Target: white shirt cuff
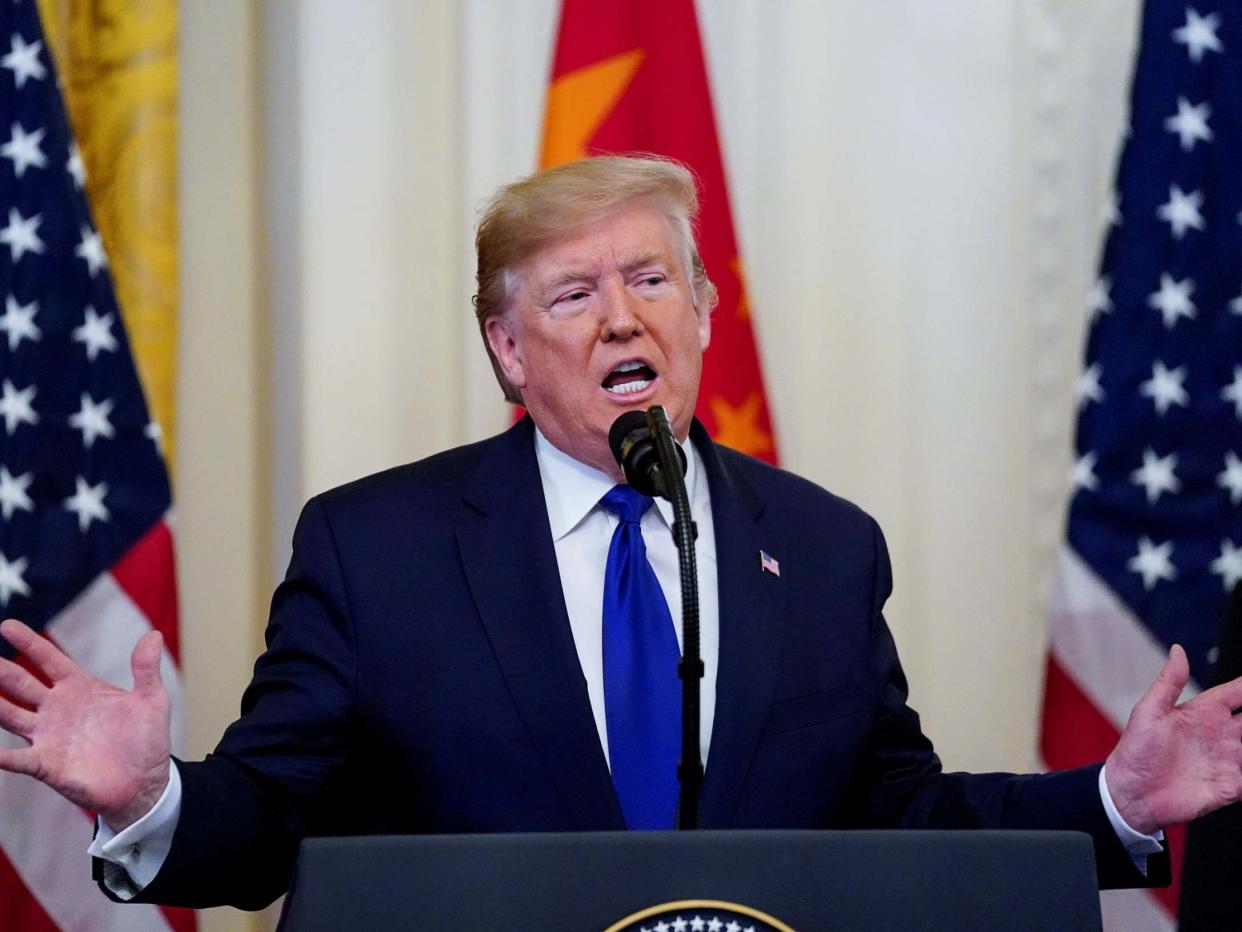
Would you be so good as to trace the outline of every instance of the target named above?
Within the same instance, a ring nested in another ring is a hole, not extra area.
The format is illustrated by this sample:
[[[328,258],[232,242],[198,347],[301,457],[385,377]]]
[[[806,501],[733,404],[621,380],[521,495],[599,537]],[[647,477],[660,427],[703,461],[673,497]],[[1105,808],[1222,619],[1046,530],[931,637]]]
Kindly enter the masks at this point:
[[[113,831],[101,818],[97,818],[97,833],[87,852],[92,856],[102,859],[104,882],[109,890],[123,900],[131,899],[153,880],[166,860],[179,818],[182,789],[178,768],[170,761],[169,780],[160,798],[145,815],[119,833]]]
[[[1117,809],[1108,789],[1105,776],[1105,768],[1101,767],[1098,781],[1100,796],[1108,818],[1118,838],[1126,848],[1136,867],[1146,875],[1147,869],[1147,856],[1162,851],[1164,835],[1162,829],[1151,836],[1137,831],[1128,825]]]

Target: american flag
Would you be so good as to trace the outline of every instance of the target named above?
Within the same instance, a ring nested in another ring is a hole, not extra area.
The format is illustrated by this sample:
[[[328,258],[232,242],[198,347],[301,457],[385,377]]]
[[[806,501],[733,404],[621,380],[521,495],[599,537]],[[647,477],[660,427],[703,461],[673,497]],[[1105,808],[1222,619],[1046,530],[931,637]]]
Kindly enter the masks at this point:
[[[1083,371],[1077,383],[1078,421],[1067,539],[1062,549],[1050,612],[1051,634],[1042,741],[1044,761],[1056,769],[1100,759],[1111,749],[1133,705],[1158,672],[1172,643],[1183,644],[1191,662],[1192,686],[1210,681],[1228,593],[1242,581],[1242,5],[1224,0],[1197,0],[1192,6],[1158,0],[1146,4],[1132,90],[1130,125],[1117,175],[1100,273],[1088,300],[1092,316]],[[1119,928],[1172,928],[1178,890],[1174,888],[1115,904]],[[1180,832],[1169,831],[1175,869],[1180,862]]]
[[[110,278],[108,260],[87,201],[82,160],[71,134],[53,66],[34,2],[0,3],[0,298],[4,303],[0,319],[0,611],[28,622],[96,676],[129,686],[129,653],[138,638],[153,627],[162,631],[167,649],[162,673],[176,708],[180,705],[177,665],[177,610],[170,515],[171,495],[157,429],[145,403]],[[27,777],[0,773],[0,928],[8,930],[142,930],[193,929],[193,913],[110,903],[93,886],[87,850],[94,818]],[[174,747],[181,743],[179,715],[174,715]],[[0,740],[19,747],[19,739],[0,731]],[[0,653],[11,657],[12,649],[0,641]]]
[[[761,563],[761,571],[779,577],[780,575],[780,566],[779,561],[761,549],[760,553]]]

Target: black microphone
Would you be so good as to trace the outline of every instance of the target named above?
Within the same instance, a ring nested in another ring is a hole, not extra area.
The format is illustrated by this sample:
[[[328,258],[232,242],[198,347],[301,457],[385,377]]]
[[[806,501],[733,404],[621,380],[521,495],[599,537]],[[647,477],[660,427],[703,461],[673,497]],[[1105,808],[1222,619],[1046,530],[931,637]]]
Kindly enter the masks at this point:
[[[656,431],[666,432],[671,446],[677,451],[681,473],[684,477],[687,464],[685,452],[673,439],[667,416],[651,417],[643,411],[628,411],[616,419],[609,432],[609,444],[612,452],[630,486],[643,494],[672,500],[671,487],[665,480],[656,439]]]

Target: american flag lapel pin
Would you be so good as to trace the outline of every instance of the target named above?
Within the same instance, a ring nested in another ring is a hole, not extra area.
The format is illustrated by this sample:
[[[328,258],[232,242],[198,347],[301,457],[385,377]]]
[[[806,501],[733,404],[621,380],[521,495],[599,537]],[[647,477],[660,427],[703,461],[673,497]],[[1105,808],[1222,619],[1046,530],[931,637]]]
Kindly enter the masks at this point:
[[[765,551],[760,549],[759,556],[760,554],[761,571],[772,575],[776,577],[780,577],[780,566],[779,561]]]

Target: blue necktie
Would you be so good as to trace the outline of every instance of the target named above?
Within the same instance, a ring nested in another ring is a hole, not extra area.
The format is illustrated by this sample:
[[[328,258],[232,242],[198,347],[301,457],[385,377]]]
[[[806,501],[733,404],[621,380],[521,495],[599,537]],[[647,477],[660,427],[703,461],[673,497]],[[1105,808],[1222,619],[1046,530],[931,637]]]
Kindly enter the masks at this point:
[[[619,519],[608,553],[603,598],[603,663],[606,720],[612,778],[629,829],[672,829],[679,797],[676,767],[679,754],[681,698],[677,670],[679,647],[668,605],[647,556],[639,522],[654,500],[623,485],[612,488],[601,500],[601,505]]]

